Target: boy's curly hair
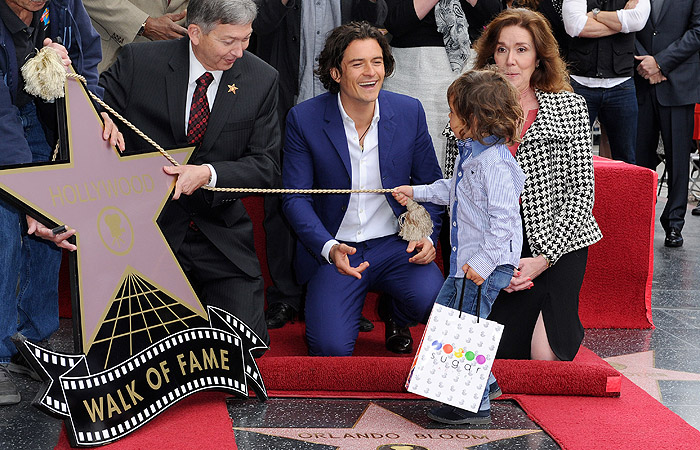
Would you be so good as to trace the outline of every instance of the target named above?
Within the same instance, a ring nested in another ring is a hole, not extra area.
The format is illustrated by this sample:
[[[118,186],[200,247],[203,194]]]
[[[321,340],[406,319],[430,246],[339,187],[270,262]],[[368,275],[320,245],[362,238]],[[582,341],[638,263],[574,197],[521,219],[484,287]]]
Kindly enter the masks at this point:
[[[492,135],[504,140],[507,146],[520,141],[519,137],[523,121],[523,112],[519,102],[519,95],[515,87],[502,75],[494,68],[468,71],[455,80],[448,89],[447,98],[452,107],[452,113],[464,121],[473,138],[485,145],[483,139]]]

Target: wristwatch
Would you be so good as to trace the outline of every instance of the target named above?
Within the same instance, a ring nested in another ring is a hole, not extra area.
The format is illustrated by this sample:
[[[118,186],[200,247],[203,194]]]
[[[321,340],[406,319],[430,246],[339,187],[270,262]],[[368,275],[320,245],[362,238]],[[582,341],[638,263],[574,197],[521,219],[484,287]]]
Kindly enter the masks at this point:
[[[137,33],[137,36],[142,36],[145,31],[145,28],[148,17],[143,23]]]
[[[596,21],[597,19],[597,15],[601,12],[600,8],[594,8],[592,11],[593,17]]]

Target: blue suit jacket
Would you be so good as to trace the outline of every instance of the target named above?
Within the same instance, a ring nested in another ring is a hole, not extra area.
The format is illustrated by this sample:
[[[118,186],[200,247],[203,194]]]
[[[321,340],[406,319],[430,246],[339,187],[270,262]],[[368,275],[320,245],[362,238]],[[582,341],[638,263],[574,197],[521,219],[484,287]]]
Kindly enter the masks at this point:
[[[345,131],[337,101],[337,94],[326,93],[295,106],[288,114],[283,162],[283,180],[285,188],[296,189],[351,189],[351,164]],[[391,188],[406,184],[429,184],[442,177],[430,136],[427,129],[425,113],[418,99],[381,90],[379,97],[380,119],[378,125],[379,162],[383,188]],[[349,194],[323,194],[307,195],[293,194],[284,196],[283,210],[299,239],[296,257],[297,277],[301,283],[308,281],[321,264],[328,264],[321,255],[322,246],[336,235],[345,214],[350,198]],[[443,208],[430,203],[424,204],[435,224],[432,239],[436,243],[440,227],[440,218]],[[389,194],[385,196],[397,217],[406,210]]]

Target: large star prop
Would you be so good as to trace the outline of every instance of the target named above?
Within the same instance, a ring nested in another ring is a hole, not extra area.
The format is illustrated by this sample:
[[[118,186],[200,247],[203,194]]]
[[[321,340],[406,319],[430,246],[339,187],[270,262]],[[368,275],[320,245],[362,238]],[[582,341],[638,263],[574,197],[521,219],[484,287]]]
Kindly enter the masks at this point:
[[[605,359],[611,366],[619,371],[626,377],[653,397],[660,402],[662,401],[661,390],[658,381],[700,381],[700,374],[656,368],[654,360],[654,351],[641,352],[606,358]]]
[[[21,204],[56,224],[67,224],[76,230],[78,289],[81,308],[83,352],[87,353],[104,318],[109,304],[115,297],[124,277],[134,272],[141,274],[153,285],[205,319],[206,314],[157,224],[156,220],[169,197],[175,179],[163,172],[162,167],[169,163],[158,153],[153,153],[123,157],[102,138],[102,122],[79,81],[69,77],[66,82],[66,95],[69,153],[69,162],[4,170],[0,171],[0,188],[15,199],[15,203]],[[181,164],[192,154],[192,147],[169,152]]]
[[[426,429],[374,403],[370,403],[359,419],[352,428],[244,428],[234,427],[234,430],[246,431],[298,440],[306,442],[335,446],[338,450],[363,450],[385,446],[389,448],[422,448],[426,446],[433,450],[448,450],[458,448],[467,448],[495,441],[542,432],[537,429],[523,430],[501,429],[476,429],[458,430],[453,428],[437,429]]]

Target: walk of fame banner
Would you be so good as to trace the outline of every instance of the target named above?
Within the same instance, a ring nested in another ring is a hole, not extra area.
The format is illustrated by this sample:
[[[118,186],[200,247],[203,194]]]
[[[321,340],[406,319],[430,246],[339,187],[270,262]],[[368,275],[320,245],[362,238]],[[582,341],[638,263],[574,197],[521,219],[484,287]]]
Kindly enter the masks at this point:
[[[249,327],[225,311],[211,307],[204,309],[157,224],[158,217],[172,193],[175,179],[163,172],[162,167],[168,163],[158,152],[123,157],[102,138],[102,122],[81,82],[73,78],[66,78],[66,128],[62,144],[67,150],[67,161],[0,170],[0,194],[15,206],[49,225],[67,224],[77,230],[75,237],[77,249],[72,256],[71,282],[77,354],[65,354],[43,348],[16,335],[14,339],[20,352],[42,378],[42,386],[33,404],[46,412],[64,419],[71,444],[78,447],[99,445],[114,441],[137,429],[180,400],[200,390],[215,389],[246,397],[250,387],[262,401],[268,397],[251,350],[268,348]],[[193,148],[169,151],[179,164],[185,163],[192,154]]]

